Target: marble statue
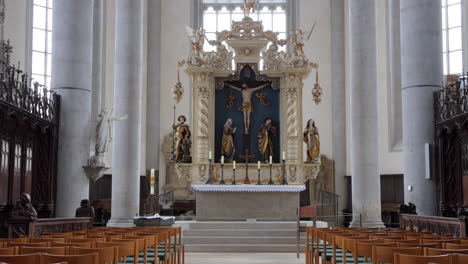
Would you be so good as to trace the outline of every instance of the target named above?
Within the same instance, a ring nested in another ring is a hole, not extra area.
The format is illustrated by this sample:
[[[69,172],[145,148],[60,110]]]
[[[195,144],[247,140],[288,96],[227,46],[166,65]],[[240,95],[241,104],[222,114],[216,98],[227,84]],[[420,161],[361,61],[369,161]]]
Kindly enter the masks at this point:
[[[292,33],[288,36],[288,40],[290,40],[293,48],[296,53],[302,53],[305,51],[303,50],[305,39],[303,29],[299,28],[296,30],[292,29],[291,32]]]
[[[318,162],[320,158],[320,142],[318,130],[314,122],[311,118],[307,123],[306,127],[303,133],[304,137],[304,142],[306,143],[307,153],[307,158],[306,163]]]
[[[264,122],[260,127],[258,133],[258,141],[259,151],[262,156],[263,161],[268,162],[269,162],[269,158],[270,156],[274,156],[273,138],[276,134],[276,128],[273,124],[271,118],[266,118]]]
[[[235,150],[233,135],[234,134],[236,133],[237,128],[233,126],[233,120],[230,118],[228,118],[223,128],[223,133],[221,147],[221,155],[225,157],[225,161],[228,162],[232,162],[234,158]]]
[[[173,125],[174,133],[174,160],[177,162],[190,162],[191,133],[189,127],[185,122],[187,121],[185,115],[180,115],[177,120],[179,123]]]
[[[32,204],[30,195],[27,193],[22,193],[20,196],[20,200],[16,202],[16,203],[13,209],[10,214],[12,218],[19,219],[23,219],[34,220],[38,218],[37,213]]]
[[[91,167],[105,167],[104,159],[104,155],[109,149],[110,144],[112,141],[112,121],[121,121],[126,119],[127,115],[120,117],[116,117],[112,116],[113,111],[108,111],[107,109],[103,109],[98,117],[98,122],[96,128],[96,138],[95,151],[95,155],[90,158],[89,163]]]
[[[186,27],[186,33],[192,44],[192,51],[197,54],[201,51],[203,51],[203,47],[206,36],[205,37],[205,32],[206,31],[201,28],[191,28],[187,26]]]
[[[254,110],[252,105],[251,100],[253,93],[271,84],[271,81],[267,83],[256,87],[250,88],[244,83],[240,86],[242,87],[237,87],[231,84],[227,83],[225,83],[225,85],[237,91],[241,92],[242,98],[243,98],[242,107],[238,109],[243,112],[244,132],[245,135],[249,135],[250,125],[250,116],[251,114]]]

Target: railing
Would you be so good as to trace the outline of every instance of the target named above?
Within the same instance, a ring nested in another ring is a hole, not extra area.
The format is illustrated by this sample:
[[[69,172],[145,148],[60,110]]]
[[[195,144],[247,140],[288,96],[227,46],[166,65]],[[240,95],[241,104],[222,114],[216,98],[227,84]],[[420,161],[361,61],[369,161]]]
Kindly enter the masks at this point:
[[[19,64],[17,67],[9,64],[9,58],[11,51],[11,47],[8,42],[0,42],[0,54],[4,55],[0,59],[0,102],[15,107],[46,121],[57,124],[58,114],[58,95],[37,82],[34,82],[33,87],[30,86],[33,80],[28,74],[19,69]]]
[[[458,80],[453,82],[445,87],[445,88],[434,93],[434,108],[435,120],[436,126],[450,120],[456,119],[468,113],[468,76],[463,75],[458,77]]]
[[[437,234],[442,235],[446,235],[456,237],[467,237],[466,219],[461,219],[449,217],[425,216],[404,214],[400,214],[400,228],[408,230],[414,230],[420,232],[428,232]]]
[[[44,234],[67,232],[75,230],[82,230],[87,229],[92,227],[92,217],[76,217],[74,218],[46,218],[34,220],[26,219],[10,219],[8,223],[9,237],[12,238],[22,236],[34,237],[43,235]]]

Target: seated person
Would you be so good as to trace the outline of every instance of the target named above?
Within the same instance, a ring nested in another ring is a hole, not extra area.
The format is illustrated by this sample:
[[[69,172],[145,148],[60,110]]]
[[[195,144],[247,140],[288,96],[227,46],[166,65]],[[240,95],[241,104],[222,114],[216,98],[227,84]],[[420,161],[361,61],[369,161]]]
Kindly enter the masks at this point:
[[[95,214],[94,209],[91,205],[90,207],[90,201],[87,199],[83,199],[82,201],[81,199],[80,207],[76,209],[75,217],[92,217],[94,220]]]

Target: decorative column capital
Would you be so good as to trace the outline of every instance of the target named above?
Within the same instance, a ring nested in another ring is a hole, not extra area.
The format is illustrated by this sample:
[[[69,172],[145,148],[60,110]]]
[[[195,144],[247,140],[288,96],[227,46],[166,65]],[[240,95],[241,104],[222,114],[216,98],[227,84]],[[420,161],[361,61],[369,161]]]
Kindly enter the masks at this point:
[[[201,87],[199,87],[196,89],[198,96],[203,97],[207,97],[209,96],[209,92],[207,87],[203,86]]]
[[[298,93],[297,92],[297,88],[287,88],[286,92],[287,94],[288,99],[294,99],[296,98]]]

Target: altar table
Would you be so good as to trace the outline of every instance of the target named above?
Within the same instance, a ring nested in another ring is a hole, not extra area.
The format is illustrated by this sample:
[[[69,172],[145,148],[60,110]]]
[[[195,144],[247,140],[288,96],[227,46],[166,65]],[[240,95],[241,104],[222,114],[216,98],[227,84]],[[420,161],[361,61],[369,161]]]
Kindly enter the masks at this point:
[[[267,221],[292,221],[296,219],[296,211],[299,207],[299,193],[305,189],[305,185],[253,185],[192,185],[196,198],[196,221],[227,221],[246,220],[253,219]]]

